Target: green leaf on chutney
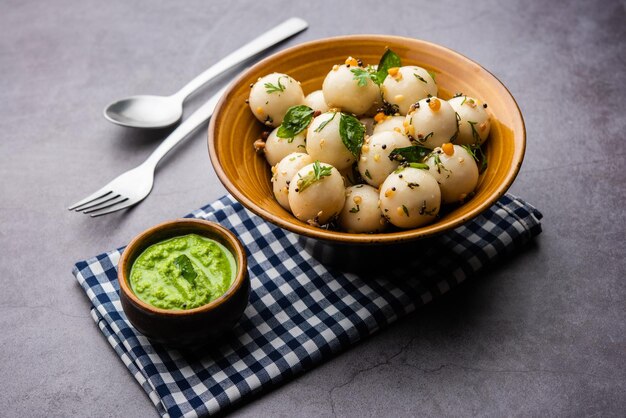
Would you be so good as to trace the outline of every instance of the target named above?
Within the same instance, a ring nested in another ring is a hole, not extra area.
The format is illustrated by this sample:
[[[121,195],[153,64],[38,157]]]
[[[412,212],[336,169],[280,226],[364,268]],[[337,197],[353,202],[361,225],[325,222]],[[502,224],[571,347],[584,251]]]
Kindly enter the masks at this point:
[[[196,284],[195,280],[198,275],[194,268],[192,263],[188,256],[183,253],[174,259],[174,263],[179,269],[183,278],[188,281],[194,288]]]

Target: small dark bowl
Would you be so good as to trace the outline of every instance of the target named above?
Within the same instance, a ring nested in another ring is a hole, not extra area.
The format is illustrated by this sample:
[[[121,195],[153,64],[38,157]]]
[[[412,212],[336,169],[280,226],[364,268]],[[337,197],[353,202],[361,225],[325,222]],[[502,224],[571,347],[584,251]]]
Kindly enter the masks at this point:
[[[159,224],[143,232],[134,238],[125,249],[118,263],[118,279],[120,287],[120,296],[122,307],[128,319],[137,330],[154,342],[176,347],[191,347],[218,342],[221,336],[235,326],[246,308],[249,298],[250,286],[245,249],[235,235],[227,229],[216,223],[194,219],[177,219]],[[205,305],[190,310],[168,310],[155,307],[140,300],[130,288],[129,279],[132,266],[137,257],[149,246],[167,239],[192,233],[197,234],[214,240],[222,244],[234,255],[237,265],[237,272],[231,286],[225,294]]]

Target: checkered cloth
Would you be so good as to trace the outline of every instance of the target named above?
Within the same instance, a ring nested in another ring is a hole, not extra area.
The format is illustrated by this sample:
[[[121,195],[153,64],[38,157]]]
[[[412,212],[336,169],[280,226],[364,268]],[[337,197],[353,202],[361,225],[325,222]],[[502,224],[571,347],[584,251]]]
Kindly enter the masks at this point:
[[[251,283],[250,302],[240,322],[222,346],[183,352],[152,344],[129,324],[122,310],[119,299],[116,267],[122,248],[77,263],[73,272],[93,305],[91,314],[112,347],[146,392],[162,416],[204,416],[222,411],[241,399],[311,368],[451,289],[482,268],[527,242],[541,232],[541,214],[528,203],[506,194],[489,210],[464,226],[432,240],[432,245],[409,266],[413,273],[397,271],[387,277],[364,278],[331,270],[318,262],[302,249],[296,236],[266,222],[246,210],[229,195],[187,216],[216,221],[235,232],[247,248]],[[401,274],[402,280],[393,281],[394,274]]]

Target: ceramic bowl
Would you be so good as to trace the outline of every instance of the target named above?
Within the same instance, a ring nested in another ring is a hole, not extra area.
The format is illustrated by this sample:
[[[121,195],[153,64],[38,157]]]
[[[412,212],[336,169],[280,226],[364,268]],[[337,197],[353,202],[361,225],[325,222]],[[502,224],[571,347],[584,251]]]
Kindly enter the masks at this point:
[[[247,306],[250,288],[245,249],[235,235],[227,229],[216,223],[195,219],[179,219],[165,222],[148,229],[134,238],[123,252],[118,264],[118,279],[120,287],[120,296],[122,307],[128,319],[136,329],[154,342],[177,347],[191,347],[218,341],[223,334],[235,326]],[[134,261],[149,246],[167,239],[193,233],[215,240],[222,244],[235,256],[237,271],[232,284],[225,294],[205,305],[190,310],[168,310],[155,307],[140,300],[131,289],[129,283],[130,272]]]
[[[505,86],[493,75],[478,64],[462,55],[444,47],[420,40],[392,36],[370,35],[359,35],[325,39],[301,44],[268,57],[241,74],[230,86],[218,104],[209,126],[208,139],[210,157],[217,175],[228,191],[248,209],[270,222],[304,237],[331,244],[347,245],[403,243],[437,235],[459,226],[478,215],[496,202],[512,184],[521,166],[525,149],[525,129],[523,119],[515,100]],[[435,222],[419,228],[375,234],[353,234],[316,228],[300,221],[280,206],[273,196],[270,169],[263,156],[256,154],[252,144],[267,128],[257,121],[246,103],[252,83],[260,77],[273,72],[283,72],[300,81],[305,94],[320,89],[324,78],[333,65],[343,63],[348,56],[358,57],[368,64],[376,64],[387,46],[401,57],[403,65],[418,65],[435,73],[440,97],[448,100],[458,91],[487,103],[492,119],[491,134],[484,147],[489,163],[488,168],[481,174],[475,195],[465,204],[444,212]]]

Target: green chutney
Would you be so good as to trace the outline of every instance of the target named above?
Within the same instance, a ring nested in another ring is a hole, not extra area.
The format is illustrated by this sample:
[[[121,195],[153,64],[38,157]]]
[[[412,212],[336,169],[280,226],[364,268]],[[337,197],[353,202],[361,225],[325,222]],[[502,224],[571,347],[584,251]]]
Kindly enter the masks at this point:
[[[200,307],[223,295],[230,287],[234,279],[237,269],[235,258],[229,250],[217,241],[194,234],[190,234],[169,239],[152,245],[142,252],[132,265],[130,277],[130,286],[134,293],[143,301],[158,308],[174,310],[185,310]]]

